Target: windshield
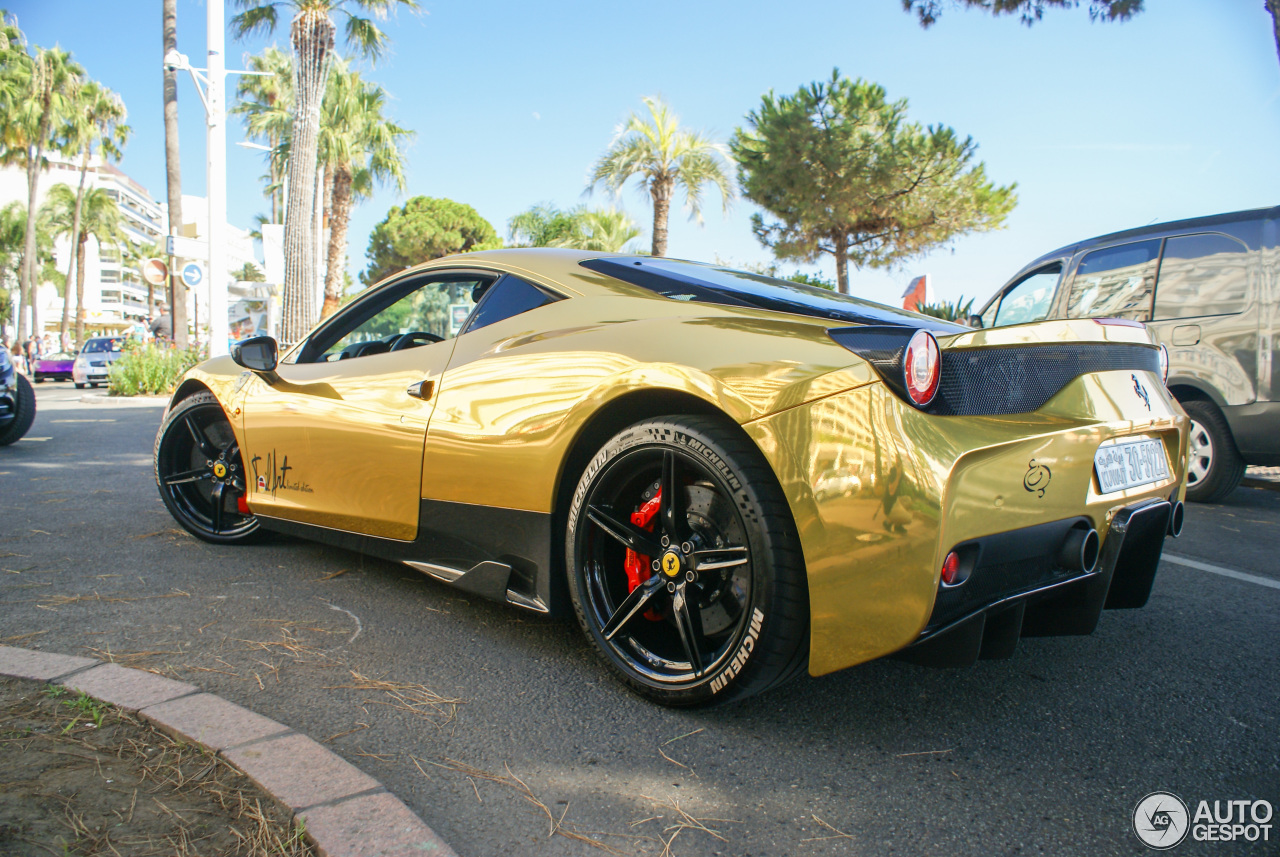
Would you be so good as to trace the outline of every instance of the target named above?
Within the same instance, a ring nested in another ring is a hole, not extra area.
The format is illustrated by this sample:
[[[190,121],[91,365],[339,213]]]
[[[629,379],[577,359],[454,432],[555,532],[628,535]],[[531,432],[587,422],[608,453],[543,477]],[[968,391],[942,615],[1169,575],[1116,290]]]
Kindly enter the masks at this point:
[[[94,353],[117,352],[121,350],[120,340],[112,338],[113,339],[100,338],[87,341],[81,353]]]
[[[947,322],[811,286],[723,267],[661,258],[610,257],[581,262],[582,266],[658,293],[669,299],[746,306],[862,324],[889,325],[917,328],[926,327],[947,333],[965,329]]]

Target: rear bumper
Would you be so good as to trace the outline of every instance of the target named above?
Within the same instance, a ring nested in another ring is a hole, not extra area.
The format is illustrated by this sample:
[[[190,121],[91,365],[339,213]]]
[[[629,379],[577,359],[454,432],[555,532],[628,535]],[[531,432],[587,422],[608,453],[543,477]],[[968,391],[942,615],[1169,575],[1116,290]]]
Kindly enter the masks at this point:
[[[1089,635],[1095,630],[1103,609],[1144,607],[1151,590],[1176,501],[1152,499],[1123,508],[1114,515],[1096,570],[1084,573],[1070,571],[1057,564],[1057,548],[1066,530],[1082,519],[1069,520],[988,538],[990,560],[981,558],[965,584],[940,593],[926,629],[912,646],[899,653],[899,658],[924,665],[953,667],[970,665],[981,659],[1011,658],[1021,636]]]
[[[821,675],[900,651],[974,611],[1027,590],[997,586],[970,606],[949,604],[952,594],[939,601],[941,564],[952,547],[1008,533],[1027,534],[1054,522],[1079,521],[1096,530],[1105,552],[1112,524],[1124,509],[1155,500],[1167,503],[1183,498],[1188,421],[1157,377],[1138,374],[1150,394],[1149,407],[1134,394],[1134,374],[1125,370],[1080,376],[1035,413],[1004,416],[933,416],[916,411],[877,383],[816,401],[743,425],[775,470],[796,523],[806,564],[810,607],[810,674]],[[1103,494],[1094,471],[1094,454],[1104,441],[1136,435],[1157,439],[1163,444],[1171,475],[1163,481]],[[861,488],[850,496],[828,496],[819,490],[832,472],[853,474]],[[1073,579],[1049,570],[1047,579],[1033,580],[1035,586],[1063,587]]]

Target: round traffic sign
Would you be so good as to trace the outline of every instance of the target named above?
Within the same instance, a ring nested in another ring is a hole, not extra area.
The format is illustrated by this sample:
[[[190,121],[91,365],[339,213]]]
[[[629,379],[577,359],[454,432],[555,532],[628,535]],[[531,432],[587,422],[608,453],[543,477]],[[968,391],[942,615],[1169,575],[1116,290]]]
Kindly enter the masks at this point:
[[[146,260],[142,263],[141,270],[144,281],[152,285],[160,286],[164,284],[168,275],[168,268],[166,264],[163,260],[156,258],[151,258]]]
[[[204,273],[202,266],[196,262],[189,262],[182,268],[182,278],[187,287],[193,287],[197,286],[203,281]]]

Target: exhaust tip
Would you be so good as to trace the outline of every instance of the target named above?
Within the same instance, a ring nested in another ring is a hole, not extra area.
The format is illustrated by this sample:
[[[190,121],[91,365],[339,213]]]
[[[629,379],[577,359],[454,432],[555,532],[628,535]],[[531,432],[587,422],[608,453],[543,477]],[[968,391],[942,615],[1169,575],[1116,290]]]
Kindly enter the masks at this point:
[[[1069,570],[1090,573],[1096,570],[1100,554],[1100,540],[1096,529],[1078,527],[1068,532],[1059,553],[1059,564]]]
[[[1091,528],[1085,535],[1081,549],[1081,570],[1091,573],[1096,570],[1100,555],[1100,539],[1096,530]]]
[[[1170,514],[1168,528],[1168,535],[1175,538],[1179,537],[1182,531],[1184,522],[1184,505],[1182,501],[1175,501]]]

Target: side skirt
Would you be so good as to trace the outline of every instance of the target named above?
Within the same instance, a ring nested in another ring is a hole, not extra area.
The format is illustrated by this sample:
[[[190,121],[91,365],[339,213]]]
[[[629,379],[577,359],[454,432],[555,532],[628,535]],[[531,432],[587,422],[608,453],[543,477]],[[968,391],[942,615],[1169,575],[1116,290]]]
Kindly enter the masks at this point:
[[[456,588],[494,600],[510,603],[540,613],[550,613],[553,606],[551,579],[551,514],[423,499],[421,503],[418,536],[412,541],[401,541],[259,515],[263,528],[406,564]]]

